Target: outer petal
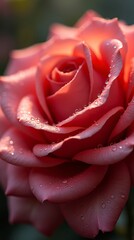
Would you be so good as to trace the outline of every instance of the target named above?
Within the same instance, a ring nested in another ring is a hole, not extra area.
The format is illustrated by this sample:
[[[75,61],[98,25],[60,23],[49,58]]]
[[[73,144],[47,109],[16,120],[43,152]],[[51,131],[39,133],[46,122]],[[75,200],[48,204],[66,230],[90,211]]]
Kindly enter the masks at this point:
[[[126,163],[128,166],[131,178],[132,186],[134,186],[134,150],[129,157],[128,155],[128,158],[126,159]]]
[[[88,11],[76,22],[75,26],[79,28],[79,27],[83,27],[85,24],[89,23],[96,17],[100,17],[100,15],[96,12],[94,10],[90,10]]]
[[[7,164],[7,173],[6,171],[7,176],[6,193],[8,195],[14,196],[18,196],[27,197],[32,196],[32,194],[31,190],[29,186],[29,171],[31,171],[27,168],[23,168],[23,167],[16,166],[9,164]]]
[[[126,109],[122,115],[121,116],[114,129],[112,133],[110,138],[111,140],[123,133],[125,129],[127,129],[134,121],[134,96],[131,101],[128,105]]]
[[[77,35],[79,38],[84,40],[91,48],[96,54],[100,59],[101,57],[100,50],[100,46],[103,41],[110,39],[116,39],[120,40],[123,44],[124,51],[126,52],[126,41],[122,31],[121,30],[118,24],[118,20],[116,19],[108,20],[101,18],[95,18],[89,23],[85,24],[85,26],[80,29]]]
[[[58,226],[62,223],[63,219],[63,218],[59,209],[57,205],[46,202],[43,204],[41,204],[33,198],[25,198],[9,197],[8,206],[9,204],[9,219],[11,223],[30,223],[34,225],[37,229],[46,235],[51,235]]]
[[[31,139],[25,135],[15,129],[9,129],[3,136],[0,141],[0,154],[1,158],[10,163],[14,165],[20,166],[31,167],[47,167],[54,166],[61,163],[63,163],[67,160],[60,158],[46,157],[42,159],[43,158],[37,158],[33,153],[31,149],[33,144]]]
[[[0,78],[0,89],[1,105],[4,112],[8,119],[13,123],[18,125],[17,115],[16,117],[16,115],[19,102],[22,97],[28,93],[35,94],[35,68],[31,68],[26,71],[20,72],[16,74],[9,76],[5,76]]]
[[[125,204],[127,200],[129,192],[130,186],[130,178],[127,167],[124,163],[122,163],[111,166],[105,178],[100,186],[85,198],[65,204],[62,204],[61,207],[63,214],[69,225],[79,234],[85,237],[94,237],[98,234],[99,230],[104,232],[108,231],[112,231]],[[120,171],[123,174],[119,174]]]
[[[107,167],[100,167],[95,166],[87,167],[87,166],[83,164],[69,163],[70,164],[65,164],[54,168],[36,169],[33,170],[30,175],[30,185],[34,195],[36,196],[39,201],[43,202],[46,200],[53,202],[65,202],[76,199],[88,194],[90,192],[100,183],[106,173]]]
[[[103,147],[96,149],[92,149],[86,150],[77,154],[74,157],[75,160],[78,160],[89,164],[106,165],[115,163],[119,161],[123,160],[133,152],[134,146],[134,133],[133,133],[124,140],[119,142],[119,143],[111,145],[112,146]]]

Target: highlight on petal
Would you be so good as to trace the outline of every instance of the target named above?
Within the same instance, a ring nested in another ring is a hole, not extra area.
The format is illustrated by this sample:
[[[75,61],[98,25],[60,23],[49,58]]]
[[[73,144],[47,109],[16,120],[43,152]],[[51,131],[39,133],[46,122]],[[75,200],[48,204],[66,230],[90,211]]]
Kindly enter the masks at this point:
[[[101,147],[97,149],[91,149],[80,152],[74,156],[74,159],[80,161],[90,164],[105,165],[105,164],[107,165],[115,163],[125,159],[128,156],[133,152],[134,146],[134,133],[133,133],[124,140],[106,147]]]
[[[100,185],[92,192],[87,196],[71,202],[66,204],[66,203],[61,204],[61,209],[64,216],[66,220],[71,227],[75,231],[79,234],[84,237],[92,238],[96,236],[100,230],[104,232],[112,231],[119,217],[121,212],[125,205],[127,201],[130,188],[130,178],[127,166],[122,162],[110,167],[105,177]]]
[[[39,231],[48,236],[52,234],[62,222],[63,220],[59,207],[55,204],[49,203],[50,202],[46,202],[43,204],[39,203],[36,199],[32,198],[10,197],[8,197],[9,217],[9,221],[12,223],[29,223],[35,226],[35,228]]]
[[[107,170],[107,166],[97,167],[99,166],[89,166],[89,167],[84,164],[74,163],[68,163],[57,167],[51,168],[37,169],[33,169],[31,173],[30,174],[30,185],[33,192],[33,193],[40,202],[44,202],[46,200],[53,202],[65,202],[80,198],[81,197],[88,194],[90,192],[101,182]]]
[[[101,93],[98,96],[94,101],[82,110],[77,112],[73,115],[68,118],[57,124],[57,126],[83,126],[83,123],[85,127],[89,126],[93,121],[97,121],[101,116],[111,109],[117,106],[124,106],[124,103],[123,90],[121,86],[120,82],[118,78],[122,69],[122,59],[120,51],[121,47],[122,49],[122,44],[118,44],[121,43],[117,40],[115,40],[114,43],[116,47],[113,52],[112,50],[111,53],[111,65],[109,66],[110,70],[109,74],[108,75],[108,79],[106,79],[105,86]],[[119,97],[117,98],[113,98],[114,93],[115,94]],[[113,50],[113,46],[111,43],[111,47]]]
[[[32,194],[31,190],[29,186],[29,173],[30,169],[17,166],[11,165],[12,164],[7,164],[7,172],[6,170],[7,178],[6,191],[6,195],[17,196],[27,197],[32,196]]]
[[[77,22],[76,21],[75,27],[80,28],[78,27],[82,27],[86,24],[89,23],[96,17],[100,17],[100,15],[96,12],[93,10],[89,10],[85,13],[84,14]]]
[[[123,48],[125,53],[126,51],[127,46],[126,42],[125,37],[121,29],[118,24],[118,20],[116,19],[108,20],[101,18],[93,18],[92,21],[86,24],[81,28],[80,28],[78,33],[77,35],[79,38],[84,40],[91,48],[98,57],[101,58],[100,49],[100,47],[101,43],[108,39],[116,39],[120,40],[123,44]],[[94,40],[95,38],[95,42]]]

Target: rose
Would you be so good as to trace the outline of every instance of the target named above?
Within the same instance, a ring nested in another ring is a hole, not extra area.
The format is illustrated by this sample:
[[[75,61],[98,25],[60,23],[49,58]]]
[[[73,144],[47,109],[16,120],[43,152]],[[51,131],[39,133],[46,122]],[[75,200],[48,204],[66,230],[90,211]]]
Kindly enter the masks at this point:
[[[99,230],[106,231],[111,231],[114,227],[118,218],[128,199],[130,187],[134,182],[134,95],[134,56],[133,45],[134,27],[126,25],[116,19],[109,20],[101,18],[96,13],[89,11],[81,18],[73,28],[57,25],[53,25],[50,30],[50,40],[23,50],[14,51],[5,75],[0,80],[1,102],[1,139],[0,143],[1,171],[1,183],[9,199],[10,222],[29,222],[46,234],[51,234],[58,225],[65,219],[72,228],[79,234],[85,237],[93,237],[97,235]]]

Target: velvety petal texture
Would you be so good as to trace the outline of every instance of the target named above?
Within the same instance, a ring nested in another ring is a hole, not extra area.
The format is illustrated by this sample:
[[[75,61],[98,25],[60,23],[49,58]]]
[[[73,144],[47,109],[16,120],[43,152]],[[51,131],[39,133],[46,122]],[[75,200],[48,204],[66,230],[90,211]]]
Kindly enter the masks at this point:
[[[30,223],[45,235],[51,235],[64,219],[75,232],[83,237],[94,238],[100,232],[112,231],[128,199],[130,190],[134,185],[134,50],[133,42],[134,34],[134,26],[128,26],[117,19],[104,19],[97,13],[93,11],[87,11],[76,23],[73,27],[55,23],[49,30],[49,39],[45,42],[34,45],[25,49],[13,51],[4,76],[0,76],[0,184],[8,198],[9,214],[10,223]]]

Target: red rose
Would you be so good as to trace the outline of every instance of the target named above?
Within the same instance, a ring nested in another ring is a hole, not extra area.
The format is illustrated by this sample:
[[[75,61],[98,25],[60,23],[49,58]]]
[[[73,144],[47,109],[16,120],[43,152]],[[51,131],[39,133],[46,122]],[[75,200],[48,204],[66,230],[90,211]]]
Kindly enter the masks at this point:
[[[58,225],[65,219],[72,228],[79,234],[85,237],[93,237],[98,234],[98,230],[111,231],[114,227],[119,216],[127,201],[131,185],[134,184],[134,61],[134,47],[133,43],[134,35],[134,27],[125,25],[116,19],[109,20],[101,18],[92,12],[87,12],[77,23],[73,28],[57,25],[52,26],[50,33],[50,40],[44,43],[23,50],[13,51],[6,75],[0,78],[1,112],[1,139],[0,143],[1,171],[1,181],[9,200],[10,222],[31,222],[38,230],[50,235]]]

